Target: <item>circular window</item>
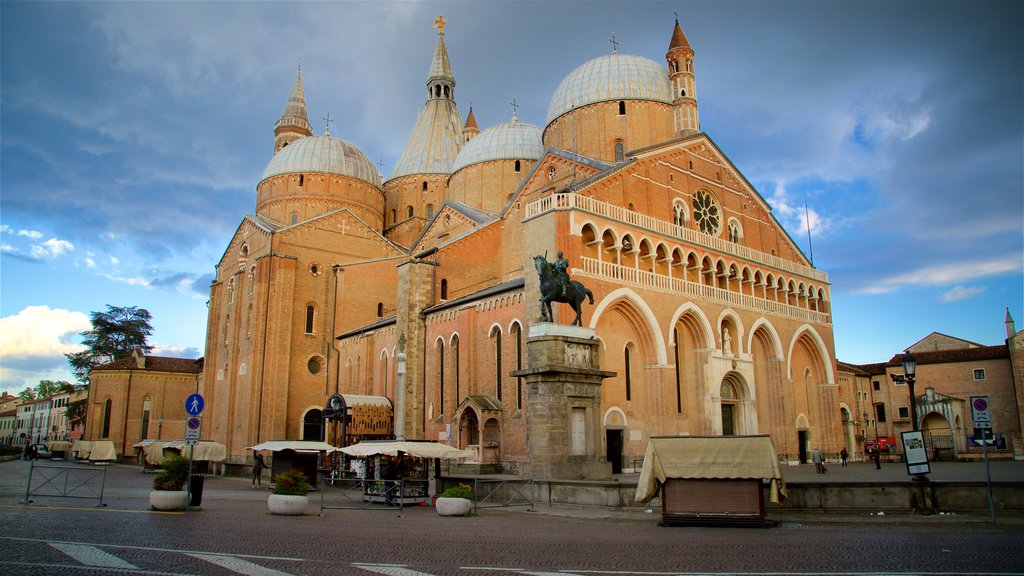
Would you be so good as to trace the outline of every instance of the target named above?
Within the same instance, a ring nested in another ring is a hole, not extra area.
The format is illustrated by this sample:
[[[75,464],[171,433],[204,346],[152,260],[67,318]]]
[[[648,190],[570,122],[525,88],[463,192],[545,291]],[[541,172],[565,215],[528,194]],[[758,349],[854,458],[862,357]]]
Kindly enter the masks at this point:
[[[316,374],[320,372],[321,366],[319,359],[314,357],[315,358],[310,358],[307,365],[308,369],[311,374]]]
[[[320,275],[322,270],[320,265],[316,263],[314,263],[309,266],[309,270],[312,276],[318,276]]]
[[[694,219],[699,230],[704,233],[710,235],[717,235],[720,229],[721,221],[721,212],[710,193],[701,189],[695,196],[694,201]]]

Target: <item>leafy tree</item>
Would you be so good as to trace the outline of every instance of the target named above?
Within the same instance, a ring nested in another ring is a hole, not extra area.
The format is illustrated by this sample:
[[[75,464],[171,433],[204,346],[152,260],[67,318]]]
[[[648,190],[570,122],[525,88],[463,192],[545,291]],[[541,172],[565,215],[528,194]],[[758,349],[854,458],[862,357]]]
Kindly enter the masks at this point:
[[[36,399],[36,394],[35,390],[31,387],[27,387],[19,393],[18,396],[20,398],[24,401],[28,402]]]
[[[106,312],[91,312],[92,329],[81,333],[86,349],[80,352],[66,355],[77,380],[87,387],[89,380],[89,374],[94,367],[112,362],[127,357],[136,349],[141,349],[148,354],[153,348],[145,342],[147,337],[152,334],[151,315],[147,309],[132,307],[116,307],[108,305]]]
[[[37,398],[47,398],[56,394],[69,393],[74,390],[73,386],[69,383],[65,381],[61,381],[41,380],[35,389],[35,394]]]

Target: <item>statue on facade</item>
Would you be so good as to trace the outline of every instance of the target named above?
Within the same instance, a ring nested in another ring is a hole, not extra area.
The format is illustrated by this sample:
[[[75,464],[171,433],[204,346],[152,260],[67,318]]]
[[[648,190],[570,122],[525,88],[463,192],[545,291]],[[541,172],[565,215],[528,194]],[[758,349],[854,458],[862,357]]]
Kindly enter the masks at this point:
[[[541,319],[545,322],[550,322],[553,316],[551,302],[562,302],[570,305],[576,314],[572,325],[582,326],[581,310],[583,301],[589,297],[589,304],[594,305],[593,293],[581,283],[570,279],[568,273],[568,260],[564,258],[563,254],[560,250],[554,263],[548,262],[545,256],[538,255],[533,258],[540,282],[541,302]]]

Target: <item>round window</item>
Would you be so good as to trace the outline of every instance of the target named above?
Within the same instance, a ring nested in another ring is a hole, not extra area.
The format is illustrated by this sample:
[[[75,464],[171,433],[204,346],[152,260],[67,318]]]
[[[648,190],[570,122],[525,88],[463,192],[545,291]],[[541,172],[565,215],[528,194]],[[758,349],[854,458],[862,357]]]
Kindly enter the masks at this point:
[[[319,359],[314,357],[309,359],[308,364],[308,369],[311,374],[316,374],[320,372],[321,366]]]
[[[699,230],[704,233],[710,235],[717,235],[720,229],[721,221],[721,212],[714,199],[707,191],[701,190],[695,195],[694,202],[694,220]]]
[[[309,270],[312,276],[319,276],[322,270],[320,265],[317,263],[313,263],[309,265]]]

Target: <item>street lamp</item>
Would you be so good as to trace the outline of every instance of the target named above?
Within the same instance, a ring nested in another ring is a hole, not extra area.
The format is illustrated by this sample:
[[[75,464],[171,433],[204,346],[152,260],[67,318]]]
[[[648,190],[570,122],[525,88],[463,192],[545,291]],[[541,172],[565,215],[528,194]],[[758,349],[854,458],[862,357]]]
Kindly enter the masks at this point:
[[[904,372],[904,377],[907,384],[910,397],[910,408],[912,424],[912,430],[917,431],[919,429],[916,406],[915,384],[916,370],[916,358],[909,351],[905,351],[902,361]]]

